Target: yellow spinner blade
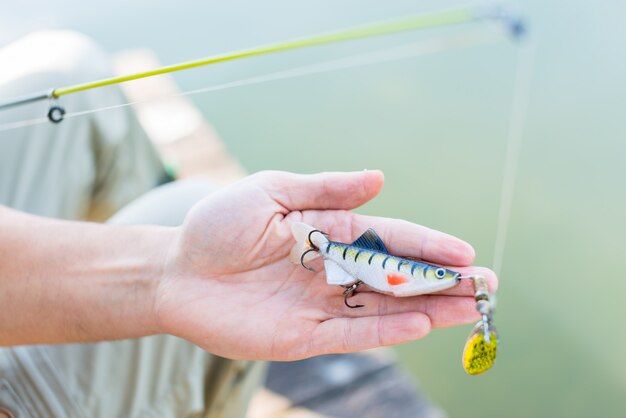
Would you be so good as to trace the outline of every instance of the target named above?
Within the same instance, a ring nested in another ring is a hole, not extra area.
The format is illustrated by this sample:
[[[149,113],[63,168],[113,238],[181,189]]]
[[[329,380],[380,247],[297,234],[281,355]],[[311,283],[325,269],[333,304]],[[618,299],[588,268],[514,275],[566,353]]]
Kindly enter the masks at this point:
[[[468,338],[463,351],[463,367],[466,372],[471,375],[479,375],[489,370],[495,361],[497,350],[497,335],[495,331],[490,331],[490,342],[485,342],[484,333],[480,331],[477,332],[472,332]]]

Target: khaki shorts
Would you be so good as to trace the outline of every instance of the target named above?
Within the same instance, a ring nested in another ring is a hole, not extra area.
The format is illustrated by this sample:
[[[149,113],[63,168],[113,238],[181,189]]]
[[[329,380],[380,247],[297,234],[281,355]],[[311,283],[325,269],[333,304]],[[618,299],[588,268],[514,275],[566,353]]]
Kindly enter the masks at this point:
[[[154,336],[146,338],[89,344],[0,348],[0,412],[18,417],[243,417],[252,391],[260,384],[264,374],[263,363],[228,360],[208,354],[192,344],[171,336]],[[118,212],[109,222],[121,224],[145,223],[171,225],[180,224],[190,206],[214,189],[203,180],[172,183],[152,189],[166,177],[156,153],[129,107],[65,120],[60,125],[44,124],[0,133],[0,204],[45,216],[70,219],[101,219]],[[108,75],[108,58],[90,41],[74,32],[37,32],[0,50],[0,97],[11,97],[81,80],[100,78]],[[64,104],[75,110],[97,108],[123,102],[121,92],[114,87],[78,95]],[[0,113],[0,123],[40,117],[44,114],[47,102]],[[28,64],[31,54],[41,57],[36,64]]]

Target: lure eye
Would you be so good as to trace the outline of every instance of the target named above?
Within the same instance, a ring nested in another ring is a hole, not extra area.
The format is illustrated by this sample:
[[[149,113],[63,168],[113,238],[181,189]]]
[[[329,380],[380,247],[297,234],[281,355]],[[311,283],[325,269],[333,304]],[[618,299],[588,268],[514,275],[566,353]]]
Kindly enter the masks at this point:
[[[446,270],[443,268],[437,268],[435,271],[435,275],[438,279],[442,279],[444,278],[446,274]]]

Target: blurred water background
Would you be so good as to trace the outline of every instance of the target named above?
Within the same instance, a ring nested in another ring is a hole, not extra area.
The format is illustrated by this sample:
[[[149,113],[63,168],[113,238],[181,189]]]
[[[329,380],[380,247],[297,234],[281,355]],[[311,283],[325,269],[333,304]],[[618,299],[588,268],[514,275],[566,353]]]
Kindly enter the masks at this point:
[[[622,277],[626,204],[624,181],[626,177],[626,55],[624,51],[626,3],[621,1],[533,0],[512,3],[526,16],[537,47],[508,237],[506,244],[496,318],[502,344],[495,368],[478,378],[465,375],[460,364],[461,349],[471,326],[434,331],[429,338],[397,348],[402,364],[420,380],[425,391],[453,417],[624,417],[626,382],[626,326],[626,280]],[[487,45],[450,51],[394,62],[192,96],[194,101],[248,170],[279,169],[303,172],[381,168],[386,174],[386,188],[376,200],[360,210],[365,213],[404,218],[461,236],[475,246],[478,264],[492,265],[518,46],[507,40]],[[0,44],[37,28],[70,28],[86,33],[110,52],[139,47],[151,48],[165,64],[298,36],[458,5],[455,1],[363,0],[332,1],[249,0],[156,2],[147,0],[92,2],[65,0],[46,2],[0,2]],[[392,36],[251,59],[175,74],[181,88],[188,90],[316,62],[467,30],[456,28]]]

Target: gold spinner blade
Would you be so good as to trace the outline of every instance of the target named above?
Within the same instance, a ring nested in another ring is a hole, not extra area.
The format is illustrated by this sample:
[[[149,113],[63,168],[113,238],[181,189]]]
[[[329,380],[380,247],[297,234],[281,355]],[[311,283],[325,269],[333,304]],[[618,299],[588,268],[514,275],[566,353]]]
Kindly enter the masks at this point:
[[[491,326],[488,340],[485,339],[484,329],[482,321],[477,323],[473,330],[468,337],[463,352],[462,361],[464,370],[471,375],[478,375],[483,373],[491,368],[495,361],[497,352],[498,338],[496,330]]]

